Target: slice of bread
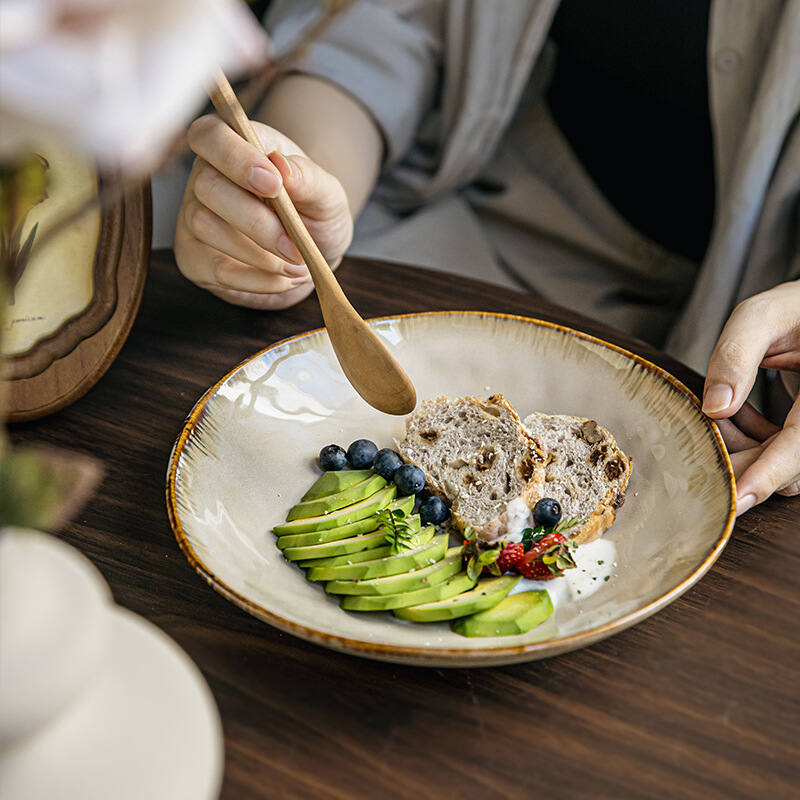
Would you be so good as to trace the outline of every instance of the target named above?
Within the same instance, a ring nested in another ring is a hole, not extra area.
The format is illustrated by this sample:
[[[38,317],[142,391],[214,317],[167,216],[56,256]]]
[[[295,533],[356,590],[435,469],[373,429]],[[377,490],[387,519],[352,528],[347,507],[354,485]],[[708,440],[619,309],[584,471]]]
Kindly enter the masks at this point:
[[[529,511],[542,496],[545,472],[546,449],[537,435],[532,435],[525,430],[515,409],[498,393],[487,399],[468,397],[453,399],[441,397],[424,402],[408,420],[405,438],[397,443],[398,451],[405,460],[422,468],[426,476],[427,488],[449,503],[453,522],[462,532],[467,525],[474,528],[479,538],[485,541],[492,541],[507,534],[516,516],[529,516]]]
[[[533,413],[524,420],[524,427],[535,437],[543,441],[548,449],[544,495],[556,499],[562,506],[562,519],[589,517],[586,522],[569,530],[569,538],[579,544],[584,544],[600,537],[615,522],[617,509],[624,503],[625,492],[632,469],[632,459],[622,452],[612,435],[593,420],[579,417]]]

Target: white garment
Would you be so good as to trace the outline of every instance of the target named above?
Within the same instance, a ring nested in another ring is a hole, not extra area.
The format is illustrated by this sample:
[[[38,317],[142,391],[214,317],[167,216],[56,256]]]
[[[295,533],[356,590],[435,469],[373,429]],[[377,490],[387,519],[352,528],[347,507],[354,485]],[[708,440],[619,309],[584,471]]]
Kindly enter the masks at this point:
[[[489,277],[526,285],[560,303],[657,342],[666,337],[669,352],[701,371],[731,310],[743,298],[800,275],[800,124],[800,0],[712,0],[708,53],[709,85],[717,183],[715,225],[703,264],[695,266],[639,235],[609,206],[566,145],[540,99],[548,70],[546,35],[559,0],[364,0],[355,4],[307,53],[298,69],[337,83],[371,111],[385,137],[388,160],[368,211],[359,222],[352,252],[437,266]],[[319,8],[314,0],[276,0],[266,18],[279,51]],[[484,177],[502,185],[501,192],[481,192],[474,183]]]

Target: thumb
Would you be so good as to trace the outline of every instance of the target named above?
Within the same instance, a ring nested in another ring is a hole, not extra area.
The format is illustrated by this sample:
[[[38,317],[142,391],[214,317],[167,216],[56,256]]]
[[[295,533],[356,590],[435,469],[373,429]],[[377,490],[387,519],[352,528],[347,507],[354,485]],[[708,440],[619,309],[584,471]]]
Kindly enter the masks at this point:
[[[348,212],[348,204],[344,190],[339,180],[310,159],[301,155],[285,156],[276,150],[269,154],[269,158],[281,174],[286,190],[299,211],[310,218],[320,220],[332,219]]]
[[[727,418],[737,412],[745,402],[754,384],[760,364],[770,344],[769,326],[765,324],[763,305],[746,301],[735,308],[722,332],[709,361],[703,395],[702,411],[712,418]]]

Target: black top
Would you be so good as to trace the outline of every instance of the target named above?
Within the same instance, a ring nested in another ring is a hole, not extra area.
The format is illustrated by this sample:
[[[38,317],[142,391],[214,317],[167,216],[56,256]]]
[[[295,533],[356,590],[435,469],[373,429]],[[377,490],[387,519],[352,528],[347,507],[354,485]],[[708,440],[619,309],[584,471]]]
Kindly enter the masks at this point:
[[[612,205],[639,231],[674,252],[700,262],[706,250],[713,220],[714,196],[714,173],[706,62],[710,0],[562,0],[550,33],[558,48],[554,78],[548,92],[548,101],[556,121],[583,165]]]

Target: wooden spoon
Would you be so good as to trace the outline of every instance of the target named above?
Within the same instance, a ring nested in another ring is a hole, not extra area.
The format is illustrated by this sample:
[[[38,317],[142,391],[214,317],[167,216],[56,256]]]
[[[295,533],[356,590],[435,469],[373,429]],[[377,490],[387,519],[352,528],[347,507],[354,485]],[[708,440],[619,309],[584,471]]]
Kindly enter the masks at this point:
[[[326,327],[335,353],[344,373],[354,388],[365,401],[379,410],[389,414],[402,415],[412,412],[416,405],[416,391],[410,379],[379,338],[357,313],[344,294],[333,273],[302,220],[285,189],[281,187],[279,194],[266,200],[276,212],[288,235],[301,254],[308,268],[316,290]],[[215,77],[213,87],[209,93],[212,103],[223,120],[237,133],[267,156],[267,153],[222,70]]]

